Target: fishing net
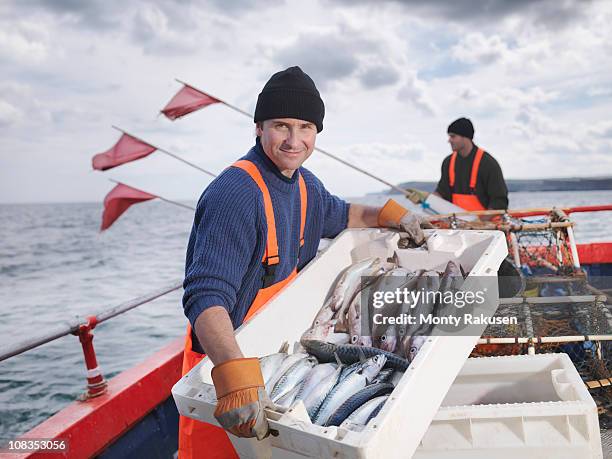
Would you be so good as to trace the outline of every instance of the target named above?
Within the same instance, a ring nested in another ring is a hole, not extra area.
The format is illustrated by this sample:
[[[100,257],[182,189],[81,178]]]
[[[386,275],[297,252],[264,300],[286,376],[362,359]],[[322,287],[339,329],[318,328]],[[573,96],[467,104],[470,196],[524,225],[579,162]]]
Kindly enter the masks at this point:
[[[564,273],[570,273],[574,271],[567,228],[549,228],[535,231],[531,230],[520,230],[512,232],[516,238],[521,266],[528,266],[531,270],[539,268],[543,268],[557,274]],[[546,225],[551,223],[551,219],[547,217],[545,218],[520,220],[521,224],[537,224]],[[508,232],[508,246],[511,251],[513,242]]]
[[[436,227],[443,228],[472,229],[496,229],[504,231],[507,235],[508,251],[513,259],[519,256],[520,266],[528,271],[533,270],[545,270],[550,273],[558,274],[575,272],[571,252],[571,245],[568,228],[572,221],[566,216],[553,211],[546,215],[538,217],[515,218],[508,215],[498,216],[491,219],[468,221],[455,216],[445,217],[435,221]],[[552,224],[562,225],[559,227],[551,227]]]

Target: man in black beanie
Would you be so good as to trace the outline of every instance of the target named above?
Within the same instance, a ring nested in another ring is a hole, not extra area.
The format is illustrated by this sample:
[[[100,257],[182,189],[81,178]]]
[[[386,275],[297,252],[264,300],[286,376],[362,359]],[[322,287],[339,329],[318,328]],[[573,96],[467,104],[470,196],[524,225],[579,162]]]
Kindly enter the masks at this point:
[[[183,301],[184,311],[189,321],[183,360],[184,375],[207,355],[215,365],[211,374],[217,397],[215,416],[222,427],[236,436],[263,438],[268,435],[268,425],[264,412],[270,401],[265,389],[265,381],[257,358],[245,358],[234,336],[234,330],[260,310],[273,295],[294,279],[298,271],[314,258],[321,238],[332,238],[348,227],[398,227],[409,234],[417,246],[425,240],[418,219],[392,200],[381,208],[348,203],[328,192],[319,179],[301,165],[313,152],[317,134],[323,130],[324,104],[312,79],[298,67],[292,67],[272,75],[259,95],[254,116],[257,138],[251,150],[211,182],[199,200],[187,249]],[[179,457],[237,457],[225,431],[213,425],[181,417],[179,427]]]
[[[442,163],[441,176],[435,194],[447,200],[468,211],[473,211],[491,209],[508,209],[508,192],[501,168],[496,160],[489,154],[473,143],[474,127],[470,120],[466,118],[459,118],[451,123],[447,130],[449,137],[448,141],[452,149],[452,154],[446,157]]]

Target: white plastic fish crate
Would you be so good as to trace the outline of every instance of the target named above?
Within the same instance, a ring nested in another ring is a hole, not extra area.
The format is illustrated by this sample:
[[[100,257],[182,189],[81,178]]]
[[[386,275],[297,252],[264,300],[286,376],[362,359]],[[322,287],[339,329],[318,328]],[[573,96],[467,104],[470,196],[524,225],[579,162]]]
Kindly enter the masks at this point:
[[[544,458],[567,459],[590,459],[603,458],[596,404],[590,395],[569,357],[565,354],[541,354],[532,356],[526,355],[468,359],[451,387],[425,435],[413,459],[529,459]]]
[[[282,342],[295,343],[310,325],[339,274],[350,264],[372,257],[388,258],[397,252],[400,264],[409,269],[432,269],[443,271],[449,261],[459,262],[471,276],[495,278],[500,264],[508,253],[504,233],[497,231],[427,230],[428,249],[397,249],[399,234],[380,229],[351,229],[343,232],[304,269],[291,284],[276,295],[267,306],[236,331],[236,338],[245,356],[262,356],[277,352]],[[269,426],[279,434],[261,441],[229,436],[241,458],[290,457],[347,458],[407,458],[414,453],[448,390],[478,340],[477,336],[436,336],[428,339],[377,417],[361,432],[331,427],[317,426],[289,415],[268,414]],[[217,425],[213,415],[216,399],[211,377],[212,362],[207,357],[173,386],[172,392],[180,414]],[[496,287],[488,289],[489,300],[498,301],[498,292]]]

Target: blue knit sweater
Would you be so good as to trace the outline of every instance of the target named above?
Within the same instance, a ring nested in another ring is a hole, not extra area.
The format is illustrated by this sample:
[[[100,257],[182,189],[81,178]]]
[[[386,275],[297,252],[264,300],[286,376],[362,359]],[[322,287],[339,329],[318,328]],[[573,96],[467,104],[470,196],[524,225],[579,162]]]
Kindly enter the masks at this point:
[[[241,325],[248,310],[262,284],[264,273],[262,262],[267,234],[267,229],[262,195],[256,184],[246,172],[239,168],[229,167],[210,183],[199,200],[187,249],[183,300],[184,312],[193,326],[198,316],[208,308],[216,305],[226,307],[235,329]],[[276,269],[274,282],[285,279],[297,264],[298,270],[305,266],[316,254],[321,237],[332,238],[347,227],[349,204],[339,198],[330,194],[319,180],[309,171],[302,167],[300,171],[306,183],[308,198],[304,246],[299,250],[300,214],[300,199],[298,177],[295,173],[291,179],[284,176],[266,155],[257,139],[255,146],[243,158],[255,163],[268,187],[273,205],[279,250],[280,262]],[[200,347],[194,340],[194,351]]]

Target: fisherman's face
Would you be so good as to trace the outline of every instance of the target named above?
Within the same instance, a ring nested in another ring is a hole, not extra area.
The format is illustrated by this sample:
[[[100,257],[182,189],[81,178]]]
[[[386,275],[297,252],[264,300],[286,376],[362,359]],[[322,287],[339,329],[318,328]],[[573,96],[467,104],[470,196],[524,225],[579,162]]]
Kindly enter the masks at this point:
[[[452,151],[462,151],[465,149],[467,142],[467,138],[456,134],[450,133],[449,132],[449,136],[448,141],[451,146]]]
[[[294,171],[298,169],[302,164],[312,153],[314,149],[317,130],[315,124],[307,121],[289,118],[273,119],[257,123],[256,132],[260,138],[261,144],[265,153],[285,176],[292,177]]]

